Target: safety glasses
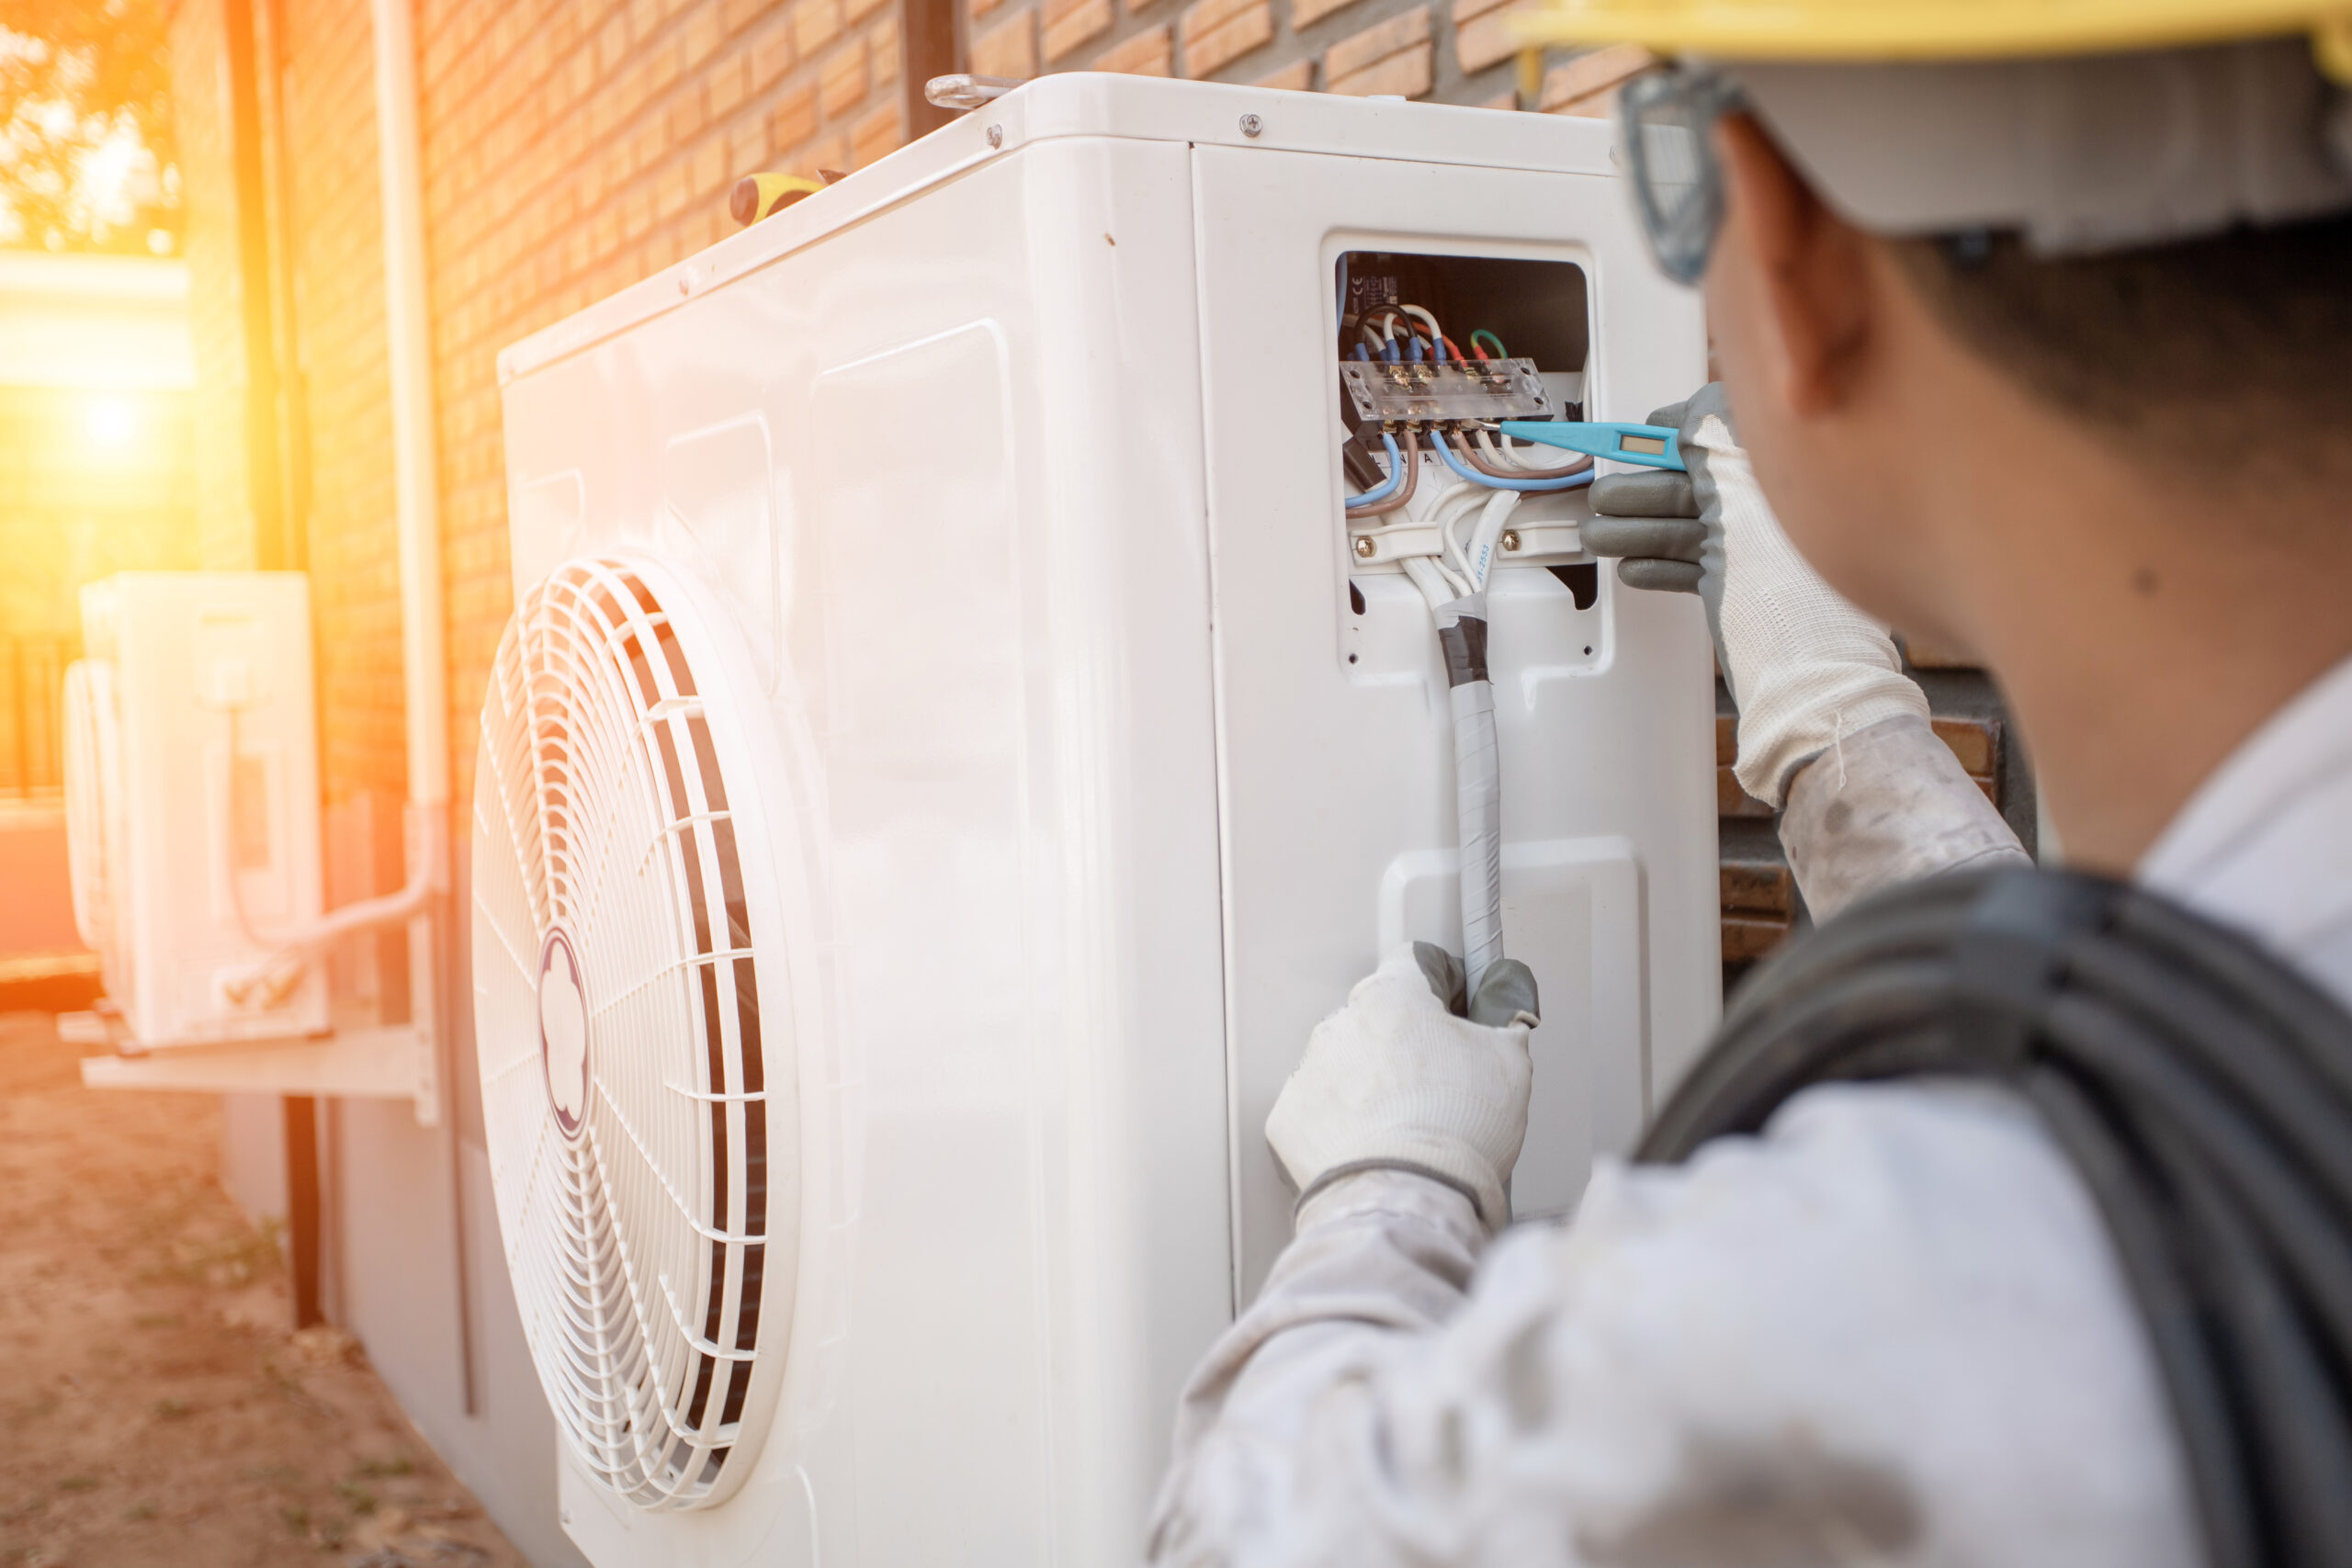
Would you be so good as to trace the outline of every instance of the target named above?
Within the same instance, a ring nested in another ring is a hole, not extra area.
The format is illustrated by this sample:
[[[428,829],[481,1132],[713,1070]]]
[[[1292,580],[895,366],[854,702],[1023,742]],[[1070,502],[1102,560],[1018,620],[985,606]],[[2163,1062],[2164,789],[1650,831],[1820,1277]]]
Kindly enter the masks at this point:
[[[1699,68],[1674,67],[1630,81],[1620,92],[1617,122],[1621,158],[1630,178],[1636,209],[1657,264],[1667,275],[1686,285],[1696,286],[1703,275],[1724,216],[1723,180],[1710,138],[1714,120],[1745,104],[1738,86],[1722,75]]]

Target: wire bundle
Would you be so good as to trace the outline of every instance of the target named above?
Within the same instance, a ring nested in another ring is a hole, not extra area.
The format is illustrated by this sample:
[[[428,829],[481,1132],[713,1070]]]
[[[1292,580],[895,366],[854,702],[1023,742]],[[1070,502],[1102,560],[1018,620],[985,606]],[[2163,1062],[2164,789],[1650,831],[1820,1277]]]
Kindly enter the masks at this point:
[[[2086,875],[2009,870],[1936,877],[1862,904],[1765,967],[1737,997],[1716,1042],[1645,1134],[1639,1158],[1677,1161],[1713,1136],[1758,1131],[1779,1105],[1810,1083],[1936,1075],[2004,1082],[2035,1104],[2101,1207],[2165,1373],[2213,1568],[2309,1568],[2352,1563],[2352,1025],[2336,1003],[2247,941],[2142,889]]]

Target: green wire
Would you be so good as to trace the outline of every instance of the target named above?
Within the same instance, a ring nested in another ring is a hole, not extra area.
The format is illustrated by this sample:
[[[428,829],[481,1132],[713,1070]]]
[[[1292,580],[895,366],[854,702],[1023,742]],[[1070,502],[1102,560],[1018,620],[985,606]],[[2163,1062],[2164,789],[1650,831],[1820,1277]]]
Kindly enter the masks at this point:
[[[1510,357],[1502,341],[1492,332],[1482,328],[1472,333],[1473,345],[1476,346],[1479,339],[1484,339],[1492,345],[1493,351],[1497,356],[1504,358]]]

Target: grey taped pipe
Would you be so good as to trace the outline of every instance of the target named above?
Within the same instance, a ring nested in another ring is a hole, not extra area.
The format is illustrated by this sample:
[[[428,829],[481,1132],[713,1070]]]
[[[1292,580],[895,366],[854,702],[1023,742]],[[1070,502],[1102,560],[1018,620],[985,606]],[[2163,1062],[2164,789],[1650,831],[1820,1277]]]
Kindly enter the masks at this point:
[[[1486,660],[1487,627],[1485,597],[1482,592],[1438,607],[1436,617],[1447,669],[1455,763],[1460,897],[1464,942],[1464,965],[1469,989],[1475,993],[1480,976],[1503,953],[1500,905],[1500,778],[1493,697]]]

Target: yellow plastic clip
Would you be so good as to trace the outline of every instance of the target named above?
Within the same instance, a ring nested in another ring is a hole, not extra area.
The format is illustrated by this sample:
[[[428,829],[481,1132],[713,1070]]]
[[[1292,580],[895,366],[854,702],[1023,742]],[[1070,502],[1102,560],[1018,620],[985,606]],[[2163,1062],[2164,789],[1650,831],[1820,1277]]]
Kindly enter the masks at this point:
[[[2352,87],[2352,11],[2323,18],[2313,28],[2312,41],[2314,61],[2323,74],[2340,86]]]
[[[739,224],[749,226],[801,199],[825,188],[826,181],[777,173],[758,173],[740,178],[730,193],[729,212]]]

